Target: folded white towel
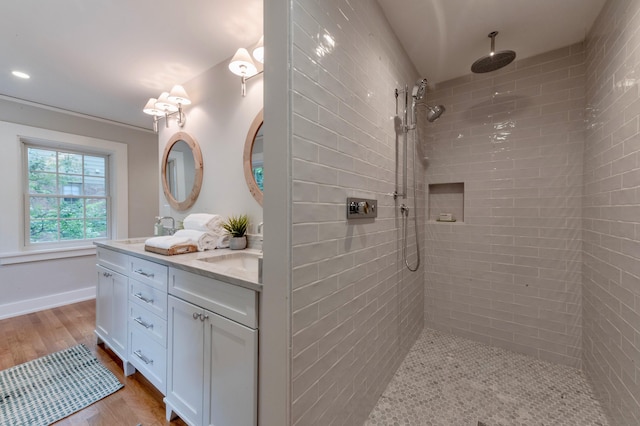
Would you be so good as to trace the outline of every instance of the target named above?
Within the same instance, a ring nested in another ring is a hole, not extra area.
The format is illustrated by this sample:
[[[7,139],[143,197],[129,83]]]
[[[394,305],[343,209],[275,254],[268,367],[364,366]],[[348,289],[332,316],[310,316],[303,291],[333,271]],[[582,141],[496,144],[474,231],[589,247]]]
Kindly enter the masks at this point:
[[[211,249],[216,249],[218,236],[209,232],[201,231],[190,229],[184,229],[182,230],[178,230],[173,236],[178,237],[188,238],[192,243],[198,247],[198,251],[203,251]]]
[[[224,218],[222,216],[214,214],[199,213],[195,213],[187,216],[183,221],[183,225],[184,229],[208,232],[212,232],[219,235],[224,235],[224,229],[222,226],[224,222]]]
[[[176,246],[188,244],[191,244],[191,239],[187,237],[174,236],[163,236],[153,237],[146,240],[145,243],[146,246],[152,247],[160,249],[170,249]]]

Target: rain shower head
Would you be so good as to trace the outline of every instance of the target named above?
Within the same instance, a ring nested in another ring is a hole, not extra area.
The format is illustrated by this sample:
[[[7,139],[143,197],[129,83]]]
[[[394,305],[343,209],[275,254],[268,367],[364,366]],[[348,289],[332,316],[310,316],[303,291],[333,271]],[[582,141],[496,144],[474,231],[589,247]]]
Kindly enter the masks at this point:
[[[490,54],[479,59],[474,62],[471,67],[471,71],[474,73],[484,73],[494,71],[506,66],[514,60],[516,56],[515,51],[508,50],[497,52],[495,50],[495,38],[499,31],[494,31],[488,34],[491,39],[491,49]]]
[[[412,92],[412,97],[414,98],[414,102],[423,98],[426,91],[427,85],[427,79],[421,79],[416,82]]]
[[[446,110],[446,108],[442,105],[431,106],[427,105],[427,121],[429,122],[433,122],[437,120]]]

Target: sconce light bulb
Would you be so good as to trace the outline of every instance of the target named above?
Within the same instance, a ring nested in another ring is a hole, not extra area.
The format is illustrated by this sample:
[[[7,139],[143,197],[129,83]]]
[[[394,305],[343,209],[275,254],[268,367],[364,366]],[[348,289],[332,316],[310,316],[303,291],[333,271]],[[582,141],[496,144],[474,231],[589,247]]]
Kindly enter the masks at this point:
[[[164,112],[160,110],[155,107],[157,100],[156,98],[150,98],[143,109],[143,113],[154,116],[163,116]]]
[[[188,105],[192,103],[188,96],[183,86],[179,85],[175,85],[171,90],[168,96],[168,100],[174,103],[184,105]]]
[[[163,92],[160,96],[155,104],[155,108],[163,111],[166,113],[170,113],[178,111],[178,106],[173,103],[169,100],[169,92]]]
[[[257,73],[257,69],[249,54],[247,50],[243,48],[239,48],[229,64],[229,70],[233,73],[239,76],[245,76],[249,77],[254,75]]]

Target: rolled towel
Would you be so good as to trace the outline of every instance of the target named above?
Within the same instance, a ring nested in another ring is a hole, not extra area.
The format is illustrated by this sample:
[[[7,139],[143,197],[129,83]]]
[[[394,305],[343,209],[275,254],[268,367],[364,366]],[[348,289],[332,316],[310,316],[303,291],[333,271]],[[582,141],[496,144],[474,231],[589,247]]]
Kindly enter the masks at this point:
[[[198,251],[203,251],[216,248],[218,236],[209,232],[201,231],[190,229],[182,229],[184,230],[179,230],[173,235],[176,237],[180,237],[187,238],[194,244],[198,247]]]
[[[208,232],[212,232],[219,235],[224,235],[224,229],[222,226],[224,219],[222,216],[214,214],[199,213],[195,213],[187,216],[183,221],[183,226],[185,230],[192,230]]]
[[[216,248],[228,248],[230,244],[231,235],[230,236],[229,234],[218,237],[216,243]]]
[[[162,236],[154,237],[150,238],[145,241],[145,245],[151,247],[168,250],[177,246],[182,245],[186,245],[191,243],[191,239],[186,237],[181,237],[173,235],[174,236]]]

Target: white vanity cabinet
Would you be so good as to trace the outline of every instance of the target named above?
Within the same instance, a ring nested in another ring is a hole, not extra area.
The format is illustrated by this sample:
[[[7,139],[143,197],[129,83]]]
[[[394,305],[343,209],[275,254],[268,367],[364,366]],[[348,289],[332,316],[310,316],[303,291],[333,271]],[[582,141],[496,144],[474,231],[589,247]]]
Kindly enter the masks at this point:
[[[254,291],[213,279],[169,267],[167,389],[165,401],[168,421],[174,412],[192,426],[205,425],[228,426],[255,426],[257,422],[257,351],[258,337],[256,312],[258,296]]]
[[[126,275],[128,255],[98,247],[96,254],[98,263],[96,267],[97,276],[96,299],[96,326],[95,333],[99,342],[103,342],[107,346],[123,361],[125,375],[133,374],[134,370],[128,362],[127,309],[128,280]]]
[[[176,414],[191,426],[209,425],[216,426],[257,426],[258,362],[258,304],[260,287],[256,282],[247,280],[243,275],[218,272],[207,262],[201,262],[197,253],[167,258],[145,252],[142,244],[112,242],[97,244],[97,264],[96,335],[123,360],[125,375],[133,374],[137,368],[165,397],[167,420]]]
[[[125,375],[132,375],[136,369],[164,394],[166,390],[167,290],[168,267],[163,265],[103,247],[98,247],[97,252],[96,331],[97,338],[109,347],[122,359]]]

